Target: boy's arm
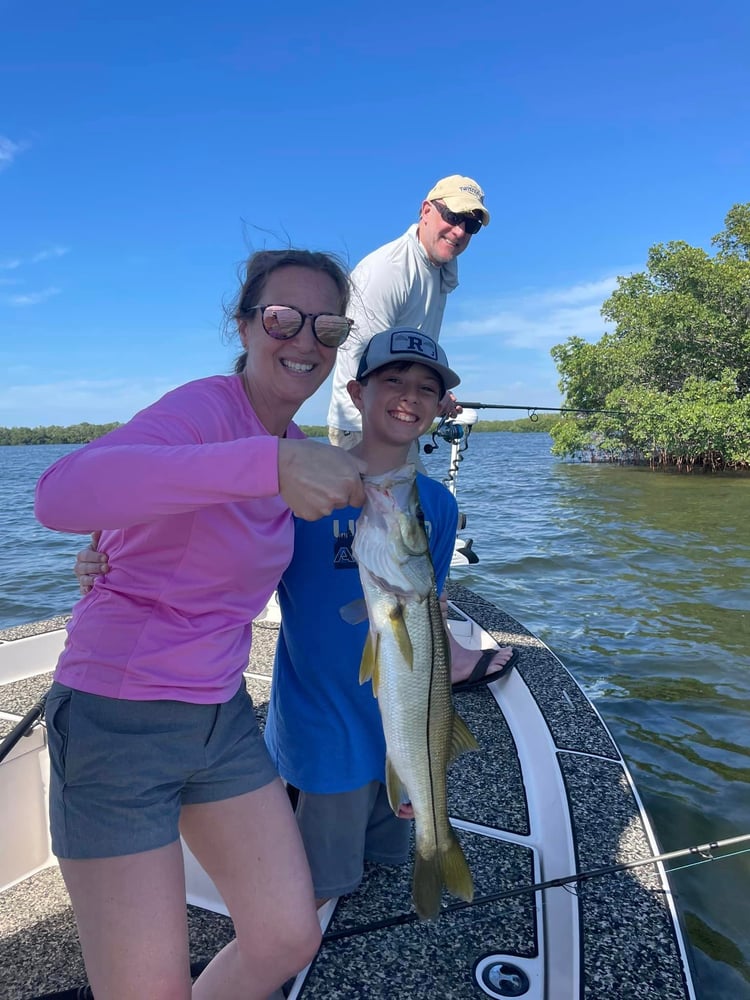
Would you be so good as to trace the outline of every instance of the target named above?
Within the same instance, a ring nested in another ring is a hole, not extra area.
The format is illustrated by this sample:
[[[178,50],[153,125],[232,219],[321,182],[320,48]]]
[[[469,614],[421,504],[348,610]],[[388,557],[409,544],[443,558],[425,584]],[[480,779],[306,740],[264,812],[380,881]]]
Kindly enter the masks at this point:
[[[458,528],[458,506],[455,498],[443,484],[428,479],[421,492],[426,494],[428,512],[425,512],[431,525],[431,530],[429,538],[430,550],[436,581],[437,594],[442,593],[449,571],[455,545],[455,541]]]

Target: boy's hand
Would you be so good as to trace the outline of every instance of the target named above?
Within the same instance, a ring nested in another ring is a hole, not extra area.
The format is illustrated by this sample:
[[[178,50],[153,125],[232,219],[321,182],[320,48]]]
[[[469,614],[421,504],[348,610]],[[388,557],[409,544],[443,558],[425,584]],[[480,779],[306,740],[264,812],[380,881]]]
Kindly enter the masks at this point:
[[[101,532],[97,531],[91,534],[92,540],[89,546],[79,552],[77,556],[74,571],[82,594],[86,594],[92,589],[95,579],[106,574],[109,570],[108,558],[106,554],[97,550]]]

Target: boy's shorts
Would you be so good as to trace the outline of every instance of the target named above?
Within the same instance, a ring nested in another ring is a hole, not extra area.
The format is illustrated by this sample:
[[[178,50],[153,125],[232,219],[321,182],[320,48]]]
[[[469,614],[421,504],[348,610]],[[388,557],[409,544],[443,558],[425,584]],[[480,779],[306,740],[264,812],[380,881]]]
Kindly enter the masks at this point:
[[[358,887],[363,875],[364,860],[389,865],[399,865],[408,860],[411,822],[395,816],[390,807],[385,786],[380,781],[373,781],[362,787],[349,792],[333,794],[315,794],[299,791],[295,812],[312,874],[316,899],[325,899],[350,893]]]
[[[48,695],[45,712],[51,764],[50,787],[50,824],[53,852],[60,858],[81,859],[121,856],[156,849],[177,840],[181,806],[229,799],[264,786],[277,776],[259,731],[252,703],[243,681],[232,700],[219,705],[201,705],[175,701],[134,701],[104,697],[75,690],[55,682]]]
[[[360,443],[362,439],[362,431],[348,431],[328,426],[328,433],[329,440],[332,445],[348,450]]]

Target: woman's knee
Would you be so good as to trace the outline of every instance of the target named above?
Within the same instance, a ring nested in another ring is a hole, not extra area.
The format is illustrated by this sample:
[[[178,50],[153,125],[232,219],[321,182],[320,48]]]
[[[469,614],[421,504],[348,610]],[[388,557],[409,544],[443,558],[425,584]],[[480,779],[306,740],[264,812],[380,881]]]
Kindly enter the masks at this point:
[[[316,955],[320,947],[322,940],[322,933],[316,914],[314,921],[303,930],[300,934],[298,942],[298,950],[299,954],[302,958],[301,968],[308,964]]]
[[[289,956],[289,960],[295,967],[293,971],[299,971],[314,958],[321,944],[322,936],[317,916],[317,911],[313,909],[311,914],[304,914],[298,913],[295,920],[284,921],[278,933],[274,934],[275,943],[281,946],[281,951]]]
[[[249,974],[260,967],[277,970],[283,977],[282,982],[295,975],[313,960],[321,944],[322,936],[316,914],[312,920],[288,919],[280,923],[265,923],[261,934],[248,941],[238,936],[235,942],[241,959]]]

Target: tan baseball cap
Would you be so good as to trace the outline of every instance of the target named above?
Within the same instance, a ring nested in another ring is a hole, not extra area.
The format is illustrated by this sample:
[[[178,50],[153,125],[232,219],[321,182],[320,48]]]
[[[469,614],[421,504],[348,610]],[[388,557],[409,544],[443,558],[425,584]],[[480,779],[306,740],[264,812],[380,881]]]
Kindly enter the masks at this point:
[[[430,201],[441,200],[450,211],[458,214],[465,213],[479,213],[484,227],[490,224],[490,214],[484,206],[484,192],[477,182],[468,177],[460,175],[452,175],[439,180],[426,196],[426,200]]]

